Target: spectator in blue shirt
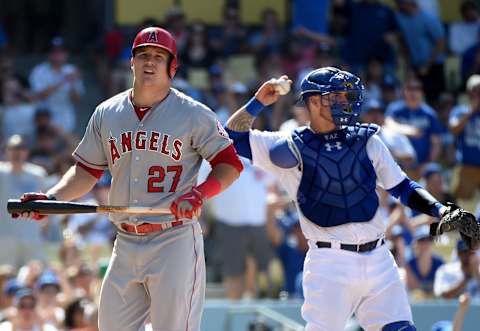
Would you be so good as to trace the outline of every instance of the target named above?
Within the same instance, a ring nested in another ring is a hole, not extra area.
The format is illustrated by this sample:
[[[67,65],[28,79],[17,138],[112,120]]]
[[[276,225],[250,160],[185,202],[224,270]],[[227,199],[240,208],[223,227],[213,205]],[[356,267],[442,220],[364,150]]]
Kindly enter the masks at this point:
[[[480,74],[480,40],[465,51],[462,56],[461,66],[461,70],[462,78],[465,79],[474,74]],[[479,33],[480,36],[480,30]]]
[[[216,54],[220,56],[231,56],[248,52],[248,32],[244,25],[242,24],[240,12],[238,6],[234,5],[228,5],[224,7],[222,21],[221,27],[210,30],[209,38],[211,46]]]
[[[262,23],[261,30],[255,33],[249,38],[249,42],[251,47],[254,52],[259,53],[265,52],[266,53],[277,53],[281,51],[281,48],[286,36],[285,35],[284,27],[281,23],[278,13],[274,9],[270,8],[266,8],[261,14],[261,21]]]
[[[445,32],[442,24],[438,18],[427,13],[419,8],[416,0],[396,0],[398,11],[396,16],[407,51],[410,65],[422,81],[425,87],[425,92],[427,100],[431,102],[435,101],[439,94],[443,91],[445,87],[443,65],[446,45],[445,36]]]
[[[327,34],[328,20],[328,16],[330,8],[330,4],[331,0],[324,0],[320,1],[316,0],[294,0],[292,6],[292,29],[295,30],[300,28],[308,30],[318,34]]]
[[[418,180],[426,163],[432,161],[436,161],[441,151],[442,146],[440,134],[442,133],[442,128],[436,113],[430,106],[423,102],[423,87],[421,82],[413,77],[409,77],[405,82],[403,89],[403,99],[393,102],[387,107],[385,120],[387,127],[407,136],[414,148],[417,156],[417,162],[408,169],[404,169],[412,179]]]
[[[433,238],[429,233],[429,225],[423,225],[416,229],[414,237],[414,254],[407,262],[406,268],[407,276],[407,286],[409,291],[420,290],[422,295],[428,297],[433,297],[433,286],[436,270],[444,263],[442,258],[432,253],[433,245]]]
[[[456,150],[457,165],[453,182],[453,192],[458,199],[470,200],[474,197],[475,193],[480,186],[480,75],[473,75],[468,80],[466,85],[469,98],[469,103],[465,105],[459,105],[454,108],[451,113],[449,123],[450,128],[453,134],[456,138],[456,142],[457,152]]]
[[[394,11],[389,7],[381,3],[377,0],[362,0],[358,2],[347,0],[346,3],[348,9],[349,21],[349,34],[347,42],[345,54],[349,63],[358,71],[364,68],[369,60],[374,59],[378,59],[385,64],[388,70],[393,69],[395,58],[393,44],[398,27],[396,23]]]
[[[6,48],[8,41],[7,35],[5,31],[4,27],[1,23],[0,26],[0,49],[2,49]]]
[[[460,5],[460,10],[462,17],[462,21],[456,21],[451,23],[449,29],[449,47],[452,52],[457,55],[461,55],[478,41],[478,31],[480,27],[480,13],[477,4],[472,0],[462,1]]]
[[[277,255],[282,264],[285,281],[284,286],[284,290],[291,296],[301,295],[298,291],[296,283],[299,281],[301,273],[303,270],[303,265],[308,246],[307,241],[301,231],[298,216],[294,206],[286,200],[281,198],[270,200],[268,211],[266,229],[271,243],[276,250]]]

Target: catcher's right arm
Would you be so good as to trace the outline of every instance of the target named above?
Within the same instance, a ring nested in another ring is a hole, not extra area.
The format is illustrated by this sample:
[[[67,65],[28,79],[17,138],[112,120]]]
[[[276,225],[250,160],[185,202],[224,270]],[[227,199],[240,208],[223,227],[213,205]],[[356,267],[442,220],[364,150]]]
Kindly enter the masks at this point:
[[[447,232],[457,230],[468,247],[471,249],[475,248],[480,242],[480,224],[473,214],[458,206],[452,203],[447,203],[447,208],[441,217],[439,222],[431,224],[430,229],[430,234],[433,236],[437,236]]]

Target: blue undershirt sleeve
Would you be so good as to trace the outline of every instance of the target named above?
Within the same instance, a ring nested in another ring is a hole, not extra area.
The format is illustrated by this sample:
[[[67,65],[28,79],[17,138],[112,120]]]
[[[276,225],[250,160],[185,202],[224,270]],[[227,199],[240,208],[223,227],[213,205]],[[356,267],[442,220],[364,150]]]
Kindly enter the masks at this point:
[[[387,190],[393,197],[399,198],[402,204],[422,213],[432,216],[436,217],[440,217],[440,209],[444,206],[435,199],[432,195],[416,182],[412,180],[407,177],[401,182],[393,188]]]
[[[403,205],[408,205],[408,199],[413,191],[417,188],[422,188],[419,184],[414,181],[409,179],[410,178],[405,178],[404,180],[394,187],[388,190],[387,190],[390,194],[396,198],[399,198]]]
[[[237,153],[241,156],[249,159],[252,160],[252,153],[250,145],[249,136],[249,131],[247,132],[239,132],[228,129],[230,128],[225,127],[225,129],[229,136],[233,141],[234,146],[237,151]]]

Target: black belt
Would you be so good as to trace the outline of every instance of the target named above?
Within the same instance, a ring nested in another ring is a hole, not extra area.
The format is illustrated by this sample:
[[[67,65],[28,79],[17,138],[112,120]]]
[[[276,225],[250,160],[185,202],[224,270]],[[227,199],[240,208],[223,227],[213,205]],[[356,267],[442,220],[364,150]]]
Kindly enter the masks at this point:
[[[340,248],[344,250],[355,252],[366,252],[374,250],[377,246],[377,245],[380,240],[380,244],[378,246],[384,245],[385,241],[382,237],[373,241],[358,245],[352,244],[340,244]],[[329,242],[318,241],[316,244],[318,248],[331,248],[333,245]]]

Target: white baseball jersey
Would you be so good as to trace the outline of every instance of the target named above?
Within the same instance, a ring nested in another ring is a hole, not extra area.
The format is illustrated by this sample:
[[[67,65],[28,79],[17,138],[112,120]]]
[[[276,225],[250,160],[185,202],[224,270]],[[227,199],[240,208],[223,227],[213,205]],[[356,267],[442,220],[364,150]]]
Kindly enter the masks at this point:
[[[386,226],[385,221],[378,209],[373,219],[368,222],[356,223],[349,223],[332,227],[321,227],[308,220],[301,212],[298,207],[301,227],[306,238],[315,241],[339,241],[343,243],[350,243],[354,244],[368,242],[383,236]],[[269,157],[269,151],[272,145],[281,138],[286,138],[291,142],[291,134],[283,132],[269,132],[254,130],[250,132],[250,144],[252,152],[253,164],[270,172],[280,179],[291,199],[296,201],[297,197],[297,193],[302,174],[298,168],[290,169],[285,169],[275,166],[271,161]],[[373,135],[367,142],[366,150],[374,168],[377,176],[377,185],[385,189],[392,188],[401,182],[406,176],[394,160],[387,148],[377,135]]]
[[[372,241],[383,236],[385,231],[385,221],[379,208],[371,221],[360,223],[351,223],[330,227],[321,227],[308,220],[297,207],[303,233],[309,241],[309,249],[305,258],[302,282],[303,293],[305,298],[302,308],[302,316],[306,322],[305,331],[343,331],[348,319],[354,314],[365,331],[376,331],[391,323],[401,321],[412,322],[412,317],[405,288],[401,280],[393,257],[384,244],[369,252],[359,253],[340,249],[340,244],[359,244]],[[250,142],[253,164],[273,173],[280,179],[292,200],[297,201],[297,193],[302,174],[298,168],[285,169],[277,167],[270,161],[269,152],[271,146],[281,138],[288,138],[293,149],[293,142],[289,133],[273,132],[262,132],[254,130],[250,132]],[[405,175],[393,159],[387,148],[376,134],[369,138],[366,147],[367,154],[376,172],[378,185],[385,189],[393,188],[404,179]],[[331,248],[317,248],[316,241],[326,241],[331,243]]]
[[[108,202],[113,205],[130,206],[164,207],[168,208],[175,199],[191,190],[196,183],[197,175],[202,159],[211,160],[221,151],[230,145],[231,141],[211,110],[199,102],[172,88],[168,96],[161,102],[151,108],[140,122],[129,97],[132,90],[128,90],[113,97],[100,104],[92,115],[83,138],[73,154],[76,160],[92,168],[102,170],[108,168],[112,175],[112,182]],[[140,224],[146,222],[151,223],[174,220],[174,215],[156,216],[111,214],[110,219],[115,223]]]

